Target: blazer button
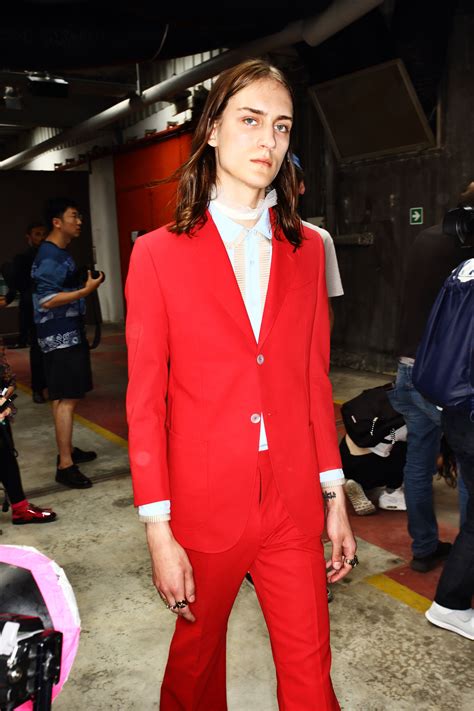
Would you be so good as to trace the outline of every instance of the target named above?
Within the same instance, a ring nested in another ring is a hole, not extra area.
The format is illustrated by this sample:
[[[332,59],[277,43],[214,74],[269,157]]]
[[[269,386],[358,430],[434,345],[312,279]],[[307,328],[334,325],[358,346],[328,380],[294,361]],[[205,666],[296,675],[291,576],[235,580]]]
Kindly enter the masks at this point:
[[[250,419],[253,424],[256,424],[260,422],[261,418],[260,414],[256,413],[255,413],[251,415]]]
[[[265,359],[263,355],[264,354],[259,354],[256,359],[258,364],[261,365],[264,363]]]

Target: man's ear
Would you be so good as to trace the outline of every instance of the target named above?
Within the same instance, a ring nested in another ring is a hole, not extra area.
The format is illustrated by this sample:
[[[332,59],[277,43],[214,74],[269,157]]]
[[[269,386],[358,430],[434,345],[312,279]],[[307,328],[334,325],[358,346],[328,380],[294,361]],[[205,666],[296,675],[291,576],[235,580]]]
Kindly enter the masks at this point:
[[[208,138],[208,144],[212,147],[216,147],[217,145],[217,122],[214,122],[214,123]]]

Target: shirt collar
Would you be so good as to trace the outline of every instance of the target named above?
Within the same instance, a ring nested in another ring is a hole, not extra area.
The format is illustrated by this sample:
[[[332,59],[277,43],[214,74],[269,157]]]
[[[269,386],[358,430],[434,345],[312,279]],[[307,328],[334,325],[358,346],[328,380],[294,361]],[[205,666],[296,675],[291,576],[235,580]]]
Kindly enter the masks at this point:
[[[211,199],[208,208],[213,220],[224,243],[227,244],[233,242],[245,228],[221,212]],[[270,216],[270,212],[267,208],[262,214],[257,223],[248,232],[258,232],[266,238],[271,241],[272,237],[272,232]]]

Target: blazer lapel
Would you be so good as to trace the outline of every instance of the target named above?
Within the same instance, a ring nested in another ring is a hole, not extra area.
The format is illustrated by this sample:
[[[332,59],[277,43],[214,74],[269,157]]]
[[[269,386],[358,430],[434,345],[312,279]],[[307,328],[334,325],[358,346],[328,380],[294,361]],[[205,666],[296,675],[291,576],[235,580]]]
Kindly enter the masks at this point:
[[[209,212],[207,212],[207,221],[194,238],[196,242],[196,248],[200,244],[198,251],[202,260],[200,265],[202,278],[206,280],[206,286],[221,306],[236,323],[247,337],[255,344],[256,341],[248,315],[227,251]]]
[[[274,219],[272,219],[273,232],[272,243],[272,256],[269,282],[258,344],[261,347],[269,334],[277,317],[287,293],[289,287],[293,281],[296,261],[295,258],[294,247],[280,234],[281,239],[276,239],[277,230],[275,224]]]

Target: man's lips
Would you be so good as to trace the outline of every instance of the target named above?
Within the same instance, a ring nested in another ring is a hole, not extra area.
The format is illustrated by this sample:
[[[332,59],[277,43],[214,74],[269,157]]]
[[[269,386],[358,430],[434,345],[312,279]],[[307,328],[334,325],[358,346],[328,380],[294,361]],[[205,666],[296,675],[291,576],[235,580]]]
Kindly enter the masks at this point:
[[[267,159],[252,159],[251,162],[259,164],[266,165],[267,167],[271,167],[272,165],[272,164],[271,160]]]

